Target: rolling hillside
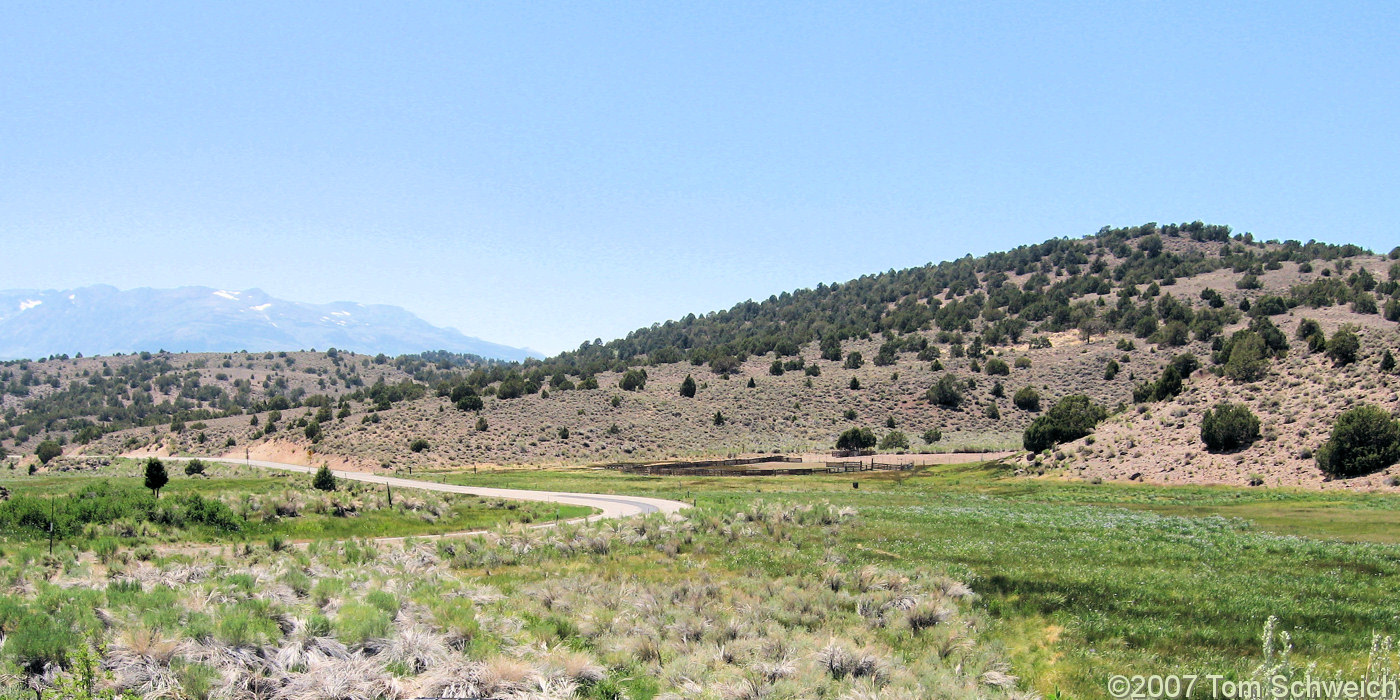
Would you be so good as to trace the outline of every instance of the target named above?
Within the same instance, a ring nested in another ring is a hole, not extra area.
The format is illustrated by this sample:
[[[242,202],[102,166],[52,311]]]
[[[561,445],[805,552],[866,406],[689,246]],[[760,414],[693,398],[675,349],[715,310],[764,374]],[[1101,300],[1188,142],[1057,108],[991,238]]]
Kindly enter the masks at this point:
[[[87,440],[87,452],[169,449],[317,453],[369,469],[503,463],[587,463],[762,452],[825,452],[849,427],[870,427],[890,451],[1019,448],[1025,428],[1066,395],[1083,394],[1112,413],[1093,436],[1023,458],[1024,473],[1075,477],[1388,488],[1393,469],[1356,479],[1330,480],[1310,459],[1343,409],[1366,402],[1396,412],[1396,374],[1379,368],[1387,350],[1398,351],[1400,249],[1380,256],[1353,246],[1253,240],[1218,226],[1189,224],[1108,229],[1082,239],[1058,239],[1004,253],[875,275],[741,304],[727,311],[682,318],[544,360],[488,364],[446,355],[375,358],[339,354],[157,356],[77,405],[71,400],[108,365],[142,363],[129,357],[7,364],[5,382],[31,394],[5,397],[10,451],[27,454],[44,437]],[[1235,452],[1211,453],[1200,442],[1200,416],[1221,399],[1246,403],[1262,421],[1261,439]],[[1271,327],[1288,345],[1257,359],[1258,374],[1243,381],[1234,375],[1228,352],[1246,336],[1268,335]],[[1344,328],[1354,328],[1359,348],[1353,361],[1338,366],[1324,346]],[[1165,370],[1190,354],[1190,368],[1168,395],[1150,396]],[[1297,329],[1306,317],[1316,322],[1316,332],[1300,339]],[[695,384],[694,397],[680,393],[687,375]],[[273,431],[266,431],[270,410],[278,410]]]

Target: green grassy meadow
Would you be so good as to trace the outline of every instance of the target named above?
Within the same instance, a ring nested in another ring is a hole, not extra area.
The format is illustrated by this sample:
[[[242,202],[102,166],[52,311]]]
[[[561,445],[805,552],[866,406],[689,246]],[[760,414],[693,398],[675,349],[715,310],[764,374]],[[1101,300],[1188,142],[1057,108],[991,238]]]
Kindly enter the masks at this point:
[[[1244,676],[1260,662],[1262,629],[1271,615],[1293,636],[1296,658],[1346,672],[1365,665],[1373,634],[1400,632],[1396,577],[1400,572],[1400,499],[1388,495],[1253,488],[1108,484],[1014,477],[995,463],[930,467],[916,474],[861,474],[854,489],[851,477],[686,478],[635,476],[595,470],[524,470],[448,476],[448,480],[472,485],[624,492],[699,501],[701,506],[740,510],[756,499],[807,502],[824,500],[860,509],[859,523],[830,545],[857,563],[937,571],[968,583],[997,624],[990,635],[1007,648],[1015,671],[1042,693],[1078,697],[1104,696],[1104,680],[1113,673],[1221,673]],[[822,555],[822,551],[756,551],[748,547],[725,556],[730,567],[776,575]]]
[[[60,507],[88,500],[87,516],[99,522],[87,522],[77,514],[62,522],[58,537],[84,544],[100,539],[112,539],[124,546],[165,543],[220,543],[259,542],[274,538],[293,541],[424,535],[492,528],[503,524],[540,522],[581,517],[593,512],[589,508],[408,491],[396,494],[392,507],[385,487],[341,480],[333,493],[312,490],[310,475],[271,472],[235,465],[210,463],[205,477],[186,476],[180,463],[169,463],[170,479],[157,500],[144,488],[138,465],[125,459],[97,473],[45,474],[0,478],[0,486],[8,490],[14,500],[0,503],[0,543],[18,543],[47,539],[48,499]],[[236,528],[217,526],[180,517],[181,508],[192,496],[229,505]],[[22,504],[18,499],[36,499],[39,507],[26,518],[5,516]]]

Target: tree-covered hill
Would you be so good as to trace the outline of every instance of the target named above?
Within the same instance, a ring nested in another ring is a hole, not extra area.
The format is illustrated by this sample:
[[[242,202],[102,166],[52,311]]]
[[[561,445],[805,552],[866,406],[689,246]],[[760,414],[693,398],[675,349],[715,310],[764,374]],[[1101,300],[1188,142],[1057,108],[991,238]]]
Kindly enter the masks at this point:
[[[892,450],[1020,446],[1022,431],[1064,397],[1082,394],[1109,411],[1151,418],[1155,404],[1177,406],[1211,383],[1194,374],[1210,371],[1227,399],[1239,381],[1277,390],[1286,367],[1313,367],[1356,325],[1359,340],[1351,354],[1376,362],[1400,320],[1400,247],[1381,257],[1354,245],[1263,240],[1198,223],[1106,229],[1080,239],[1055,239],[1005,252],[871,275],[653,325],[608,342],[594,341],[552,358],[500,363],[446,352],[374,357],[343,352],[149,354],[0,363],[0,449],[30,456],[40,442],[87,443],[89,451],[108,452],[163,441],[190,451],[289,443],[384,464],[549,461],[580,462],[737,452],[826,450],[849,428],[876,426]],[[1278,434],[1267,415],[1261,415],[1265,435]],[[1363,400],[1361,388],[1340,386]]]

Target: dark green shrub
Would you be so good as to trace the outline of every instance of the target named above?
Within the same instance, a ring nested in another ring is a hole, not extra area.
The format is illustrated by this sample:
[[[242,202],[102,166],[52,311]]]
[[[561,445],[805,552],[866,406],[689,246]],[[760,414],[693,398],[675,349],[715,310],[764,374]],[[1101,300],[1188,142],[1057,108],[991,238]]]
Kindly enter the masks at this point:
[[[1252,307],[1250,313],[1255,316],[1273,316],[1287,313],[1289,308],[1287,301],[1280,296],[1274,295],[1267,295],[1259,299]]]
[[[956,380],[952,375],[945,373],[926,393],[926,399],[936,405],[951,408],[957,408],[963,400],[963,395]]]
[[[770,375],[777,376],[783,375],[785,371],[782,360],[778,359],[775,359],[770,366],[769,371]]]
[[[1327,344],[1326,354],[1338,366],[1345,366],[1356,361],[1359,350],[1359,338],[1350,326],[1344,326],[1337,330]]]
[[[1372,405],[1362,405],[1347,411],[1339,416],[1332,429],[1329,439],[1315,454],[1316,463],[1323,471],[1338,476],[1347,477],[1368,474],[1385,468],[1400,460],[1400,424],[1382,409]]]
[[[1351,309],[1354,313],[1361,314],[1379,314],[1379,309],[1377,303],[1373,295],[1369,293],[1361,293],[1356,296],[1351,305]]]
[[[857,351],[852,351],[847,354],[844,365],[845,369],[860,369],[863,365],[863,358],[861,353]]]
[[[985,374],[992,375],[1007,376],[1010,372],[1010,368],[1005,361],[998,358],[992,358],[987,361],[984,368]]]
[[[1098,423],[1108,416],[1106,410],[1092,402],[1087,396],[1077,394],[1064,397],[1047,412],[1033,421],[1023,434],[1023,445],[1025,449],[1038,452],[1058,444],[1078,439],[1092,433]]]
[[[619,387],[626,391],[635,391],[644,389],[648,377],[645,369],[629,369],[623,375],[619,382]]]
[[[903,432],[895,430],[888,433],[881,438],[879,442],[879,449],[888,451],[891,450],[907,450],[910,446],[907,436]]]
[[[1115,360],[1110,359],[1105,367],[1104,379],[1108,381],[1115,379],[1120,370],[1120,364]]]
[[[941,440],[942,435],[940,429],[927,429],[921,436],[926,444],[932,444]]]
[[[868,428],[850,428],[840,434],[835,446],[839,450],[863,450],[871,448],[877,445],[877,439],[872,431]]]
[[[429,441],[423,438],[417,438],[410,442],[409,449],[414,452],[419,453],[428,450],[430,446]]]
[[[1224,368],[1225,375],[1237,382],[1250,382],[1260,380],[1267,374],[1269,367],[1269,358],[1266,344],[1263,338],[1253,331],[1242,330],[1235,333],[1229,342],[1227,350],[1223,350],[1227,359]]]
[[[1246,405],[1221,402],[1205,413],[1202,423],[1201,438],[1211,451],[1231,451],[1245,447],[1253,443],[1260,436],[1260,421]]]
[[[51,440],[46,440],[39,443],[36,449],[36,455],[42,464],[46,465],[53,459],[62,455],[62,448],[57,441]]]
[[[1390,349],[1387,348],[1385,351],[1379,364],[1379,370],[1382,372],[1392,372],[1396,366],[1396,361]]]
[[[1019,409],[1031,412],[1035,412],[1040,410],[1040,396],[1032,386],[1025,386],[1018,390],[1013,397],[1013,404]]]
[[[192,459],[184,466],[184,473],[187,475],[204,474],[206,468],[204,463],[198,459]]]
[[[840,340],[833,336],[827,336],[822,339],[820,345],[821,358],[830,361],[841,361],[842,355]]]
[[[696,394],[697,386],[691,375],[688,374],[680,385],[679,392],[681,396],[688,398],[693,398]]]
[[[336,481],[334,476],[326,465],[322,465],[317,471],[313,478],[313,487],[319,490],[326,491],[336,491]]]

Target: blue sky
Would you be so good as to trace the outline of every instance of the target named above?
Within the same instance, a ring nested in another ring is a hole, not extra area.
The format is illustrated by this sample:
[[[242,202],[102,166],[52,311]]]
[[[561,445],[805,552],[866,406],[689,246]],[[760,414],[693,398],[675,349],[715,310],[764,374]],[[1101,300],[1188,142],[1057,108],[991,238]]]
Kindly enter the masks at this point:
[[[15,3],[0,8],[0,245],[8,259],[2,288],[62,288],[85,285],[257,287],[286,299],[400,304],[432,322],[499,342],[553,352],[660,321],[802,287],[1119,225],[1201,219],[1265,237],[1347,241],[1386,251],[1400,242],[1393,225],[1400,217],[1400,14],[1395,3],[938,3]]]

